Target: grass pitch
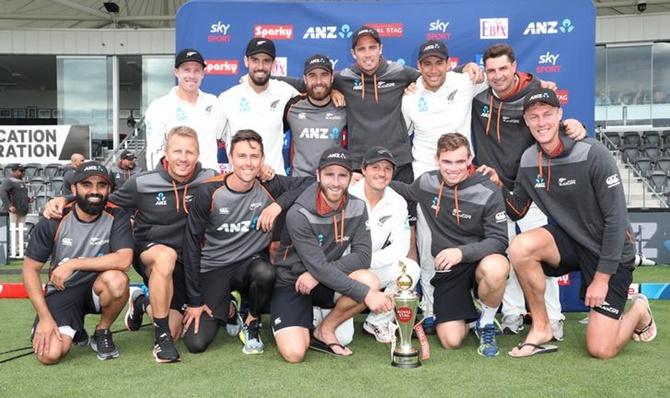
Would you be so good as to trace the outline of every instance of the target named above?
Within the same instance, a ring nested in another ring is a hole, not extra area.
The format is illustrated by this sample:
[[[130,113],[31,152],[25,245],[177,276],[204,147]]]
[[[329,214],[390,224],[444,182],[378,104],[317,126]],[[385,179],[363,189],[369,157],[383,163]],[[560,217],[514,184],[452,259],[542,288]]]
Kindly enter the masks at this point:
[[[500,336],[501,355],[490,360],[477,355],[475,337],[469,338],[461,349],[453,351],[443,350],[434,336],[430,336],[431,358],[418,369],[397,369],[390,366],[389,349],[362,332],[363,317],[356,318],[356,335],[351,347],[355,354],[348,358],[338,358],[315,352],[308,353],[305,363],[294,365],[285,364],[280,358],[268,327],[261,332],[266,345],[265,354],[251,356],[243,355],[239,339],[227,336],[223,328],[209,350],[202,354],[189,354],[182,343],[177,343],[183,360],[178,364],[158,365],[152,357],[153,329],[146,327],[137,332],[122,332],[115,334],[114,339],[121,352],[120,359],[99,362],[90,348],[75,347],[64,361],[55,366],[42,366],[31,355],[0,364],[0,397],[85,396],[141,396],[145,397],[198,396],[346,397],[472,396],[521,397],[593,397],[670,396],[670,380],[668,376],[668,360],[670,356],[670,342],[667,331],[670,324],[670,301],[651,301],[659,332],[657,339],[649,344],[631,342],[615,359],[604,361],[589,358],[584,347],[585,326],[577,323],[585,314],[567,314],[564,342],[558,343],[560,352],[523,359],[510,358],[505,354],[523,338],[519,336]],[[29,300],[0,300],[0,352],[27,346],[34,313]],[[636,282],[670,282],[670,267],[652,267],[636,270]],[[87,330],[93,330],[97,316],[87,316]],[[13,356],[18,353],[0,354],[0,361]],[[113,330],[123,329],[122,321],[117,321]],[[270,319],[263,317],[266,326]]]

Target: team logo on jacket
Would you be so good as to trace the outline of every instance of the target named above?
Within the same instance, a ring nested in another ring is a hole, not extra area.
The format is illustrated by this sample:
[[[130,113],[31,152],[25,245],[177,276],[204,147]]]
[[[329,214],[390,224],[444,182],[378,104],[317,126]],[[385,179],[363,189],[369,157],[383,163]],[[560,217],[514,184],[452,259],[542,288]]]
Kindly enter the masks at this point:
[[[61,239],[61,244],[64,246],[71,246],[73,245],[73,241],[72,238],[66,237],[65,237]]]
[[[176,115],[176,121],[181,122],[188,120],[188,116],[186,112],[185,112],[179,107],[178,107],[175,113]]]
[[[393,216],[389,215],[387,216],[383,216],[378,219],[377,224],[380,227],[382,227],[386,221],[387,221]]]
[[[608,187],[609,188],[607,189],[612,188],[620,184],[620,180],[617,174],[614,174],[606,178],[606,183]]]
[[[490,116],[490,110],[488,105],[484,105],[482,109],[482,114],[481,112],[480,117],[485,118],[489,118]]]
[[[576,181],[575,179],[559,178],[558,181],[558,186],[563,187],[565,186],[576,185]]]
[[[423,96],[419,98],[418,103],[418,112],[424,112],[428,111],[428,108],[426,99]]]
[[[435,210],[437,209],[438,205],[438,196],[434,196],[432,201],[431,208]]]
[[[245,98],[241,98],[239,102],[239,112],[250,112],[250,105],[249,101]]]
[[[546,182],[543,176],[542,176],[538,174],[536,178],[534,188],[546,188]]]
[[[507,217],[505,211],[501,211],[501,212],[496,213],[495,218],[496,223],[501,223],[506,221]]]
[[[89,241],[89,245],[94,246],[101,246],[110,242],[108,241],[110,240],[101,238],[96,237],[92,237]]]
[[[324,240],[324,236],[323,234],[319,234],[317,237],[319,244],[320,247],[323,246]]]
[[[361,80],[355,78],[353,86],[353,90],[358,91],[362,90],[362,84]]]
[[[167,206],[167,203],[166,196],[163,192],[159,192],[156,196],[156,199],[155,206]]]
[[[270,106],[270,111],[274,111],[276,110],[278,105],[280,101],[278,98],[277,100],[273,101]]]
[[[222,215],[226,215],[230,213],[230,211],[228,207],[221,207],[223,208],[219,208],[219,214]]]
[[[217,231],[222,231],[228,233],[234,233],[241,232],[239,233],[249,232],[251,224],[251,221],[241,221],[243,222],[231,223],[222,223],[217,229]]]
[[[457,96],[458,90],[457,88],[456,90],[455,90],[448,94],[447,99],[447,103],[451,104],[452,102],[453,104],[456,94]]]
[[[468,220],[472,218],[472,215],[462,212],[461,210],[453,209],[452,212],[452,216],[456,217],[458,214],[458,218]]]
[[[255,202],[250,204],[249,209],[250,211],[254,211],[259,208],[262,207],[263,203],[261,202]]]

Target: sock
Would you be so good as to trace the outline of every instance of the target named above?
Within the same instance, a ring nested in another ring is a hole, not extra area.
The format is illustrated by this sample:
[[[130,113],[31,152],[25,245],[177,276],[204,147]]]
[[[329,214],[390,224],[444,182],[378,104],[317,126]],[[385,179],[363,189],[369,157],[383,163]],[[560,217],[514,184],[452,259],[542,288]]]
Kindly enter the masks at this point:
[[[485,303],[481,302],[482,312],[480,317],[479,326],[482,327],[486,325],[494,323],[495,316],[498,310],[499,306],[491,307],[487,306]]]
[[[150,303],[149,299],[146,295],[142,294],[135,300],[135,304],[140,306],[140,309],[141,307],[143,313],[146,313],[147,308]]]
[[[153,321],[155,328],[155,334],[156,342],[160,336],[165,333],[165,334],[170,335],[168,317],[163,317],[165,318],[154,318]]]

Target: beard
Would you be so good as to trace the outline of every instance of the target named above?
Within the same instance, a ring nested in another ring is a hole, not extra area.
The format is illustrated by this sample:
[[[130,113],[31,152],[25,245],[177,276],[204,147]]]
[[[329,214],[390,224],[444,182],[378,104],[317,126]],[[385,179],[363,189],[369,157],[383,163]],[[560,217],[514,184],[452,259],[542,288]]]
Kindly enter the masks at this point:
[[[253,83],[257,86],[263,86],[267,84],[270,78],[270,73],[265,74],[264,77],[257,77],[254,72],[254,74],[249,74],[249,77]]]
[[[332,90],[332,86],[318,85],[320,86],[317,86],[307,87],[307,91],[308,97],[309,97],[315,100],[320,101],[326,98],[330,95]],[[322,94],[316,94],[316,90],[314,90],[318,87],[323,88],[325,89]]]
[[[94,216],[101,214],[105,207],[108,201],[108,196],[105,196],[97,194],[91,194],[84,196],[77,194],[76,201],[77,206],[83,211],[88,214]],[[93,203],[89,201],[89,198],[99,198],[101,201]]]

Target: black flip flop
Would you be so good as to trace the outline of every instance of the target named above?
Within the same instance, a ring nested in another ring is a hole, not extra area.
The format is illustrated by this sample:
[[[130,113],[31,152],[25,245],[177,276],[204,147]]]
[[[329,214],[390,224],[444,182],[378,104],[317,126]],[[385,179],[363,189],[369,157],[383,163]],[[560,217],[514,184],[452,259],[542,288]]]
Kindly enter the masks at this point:
[[[532,356],[540,354],[552,353],[558,351],[558,346],[546,344],[536,344],[527,342],[525,343],[521,343],[515,347],[521,349],[527,346],[533,347],[533,351],[527,355],[512,355],[512,351],[508,352],[508,356],[515,358],[523,358]]]
[[[326,343],[318,339],[313,335],[312,335],[310,339],[309,349],[337,356],[350,356],[354,354],[349,355],[345,355],[339,354],[333,350],[333,347],[338,347],[343,350],[346,348],[342,344],[338,343]]]

